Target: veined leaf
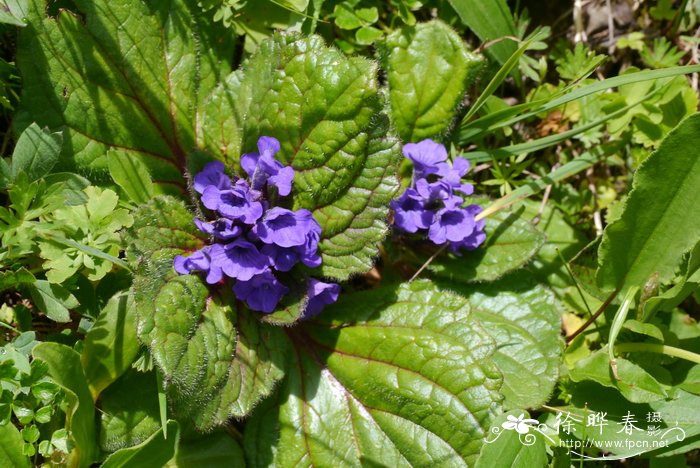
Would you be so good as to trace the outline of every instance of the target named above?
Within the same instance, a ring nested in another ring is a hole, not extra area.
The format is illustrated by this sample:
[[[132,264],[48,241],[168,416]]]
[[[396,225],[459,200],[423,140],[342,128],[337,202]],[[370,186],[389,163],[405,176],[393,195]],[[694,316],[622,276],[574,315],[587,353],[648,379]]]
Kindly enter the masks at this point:
[[[485,230],[487,237],[483,245],[472,251],[462,251],[459,256],[444,251],[428,266],[427,270],[438,278],[459,282],[470,282],[493,281],[512,271],[522,267],[535,255],[545,242],[545,236],[527,220],[522,219],[522,208],[514,211],[501,211],[486,219]],[[419,265],[424,263],[430,255],[426,254],[417,257]]]
[[[515,409],[538,408],[546,402],[552,393],[559,374],[559,367],[563,344],[560,331],[561,323],[558,301],[550,290],[536,282],[529,272],[515,272],[494,283],[464,286],[450,283],[449,287],[467,298],[474,315],[494,339],[498,348],[492,359],[502,373],[504,381],[501,391],[505,398],[505,407]]]
[[[92,396],[96,400],[100,393],[119,377],[130,367],[138,352],[140,346],[136,334],[136,311],[132,300],[125,294],[120,293],[109,300],[95,323],[85,337],[81,359]]]
[[[395,174],[400,156],[398,142],[391,135],[378,88],[376,64],[360,57],[348,58],[339,51],[326,47],[321,38],[316,36],[300,39],[287,35],[277,35],[261,45],[260,50],[244,65],[244,74],[234,73],[209,99],[200,116],[202,146],[213,148],[220,159],[236,163],[241,152],[255,151],[258,138],[263,135],[275,136],[282,145],[277,159],[294,167],[293,207],[310,209],[323,229],[320,247],[323,263],[320,269],[322,275],[343,280],[355,273],[366,272],[372,267],[378,244],[387,233],[388,204],[399,188]]]
[[[37,124],[33,123],[23,131],[18,140],[12,155],[11,172],[12,178],[14,181],[20,172],[26,173],[30,182],[38,179],[48,174],[58,161],[63,138],[61,133],[52,133],[46,129],[41,129]]]
[[[16,125],[21,129],[33,120],[50,128],[67,127],[60,169],[106,174],[108,149],[114,148],[131,155],[145,164],[162,190],[178,192],[184,187],[183,173],[186,166],[186,156],[195,146],[195,114],[202,100],[230,70],[230,34],[224,34],[216,24],[203,25],[196,10],[190,10],[185,0],[114,2],[107,0],[77,0],[75,4],[82,18],[67,10],[60,10],[56,18],[46,17],[46,0],[29,0],[28,26],[22,29],[18,44],[17,61],[23,77],[23,100]]]
[[[498,466],[517,468],[549,467],[544,437],[533,431],[529,432],[533,443],[523,443],[521,434],[514,429],[498,431],[498,436],[489,435],[486,440],[476,464],[475,468],[489,468]],[[503,422],[509,421],[508,417],[526,419],[530,419],[530,415],[526,412],[521,410],[515,410],[498,417],[492,428],[501,430]]]
[[[632,190],[626,199],[624,211],[620,217],[606,227],[600,247],[597,279],[599,286],[607,290],[620,289],[625,290],[631,286],[642,286],[652,274],[658,273],[660,283],[667,283],[672,279],[684,253],[690,250],[700,240],[700,205],[697,199],[697,189],[700,185],[700,159],[697,155],[697,149],[700,145],[700,114],[695,114],[687,119],[669,134],[657,150],[645,160],[635,174]]]
[[[176,453],[180,437],[180,430],[177,422],[172,420],[167,422],[168,426],[169,437],[166,438],[162,429],[155,433],[148,439],[137,446],[121,449],[109,456],[105,461],[102,466],[106,468],[123,468],[139,466],[164,466]]]
[[[429,466],[437,463],[449,466],[463,466],[473,463],[497,408],[500,377],[492,362],[494,343],[470,313],[467,301],[459,296],[438,289],[428,281],[417,281],[410,284],[386,285],[379,289],[343,295],[337,304],[328,308],[315,321],[287,332],[294,348],[285,379],[276,398],[266,401],[247,424],[245,445],[250,466],[289,465],[329,466],[375,464],[394,466]],[[277,441],[273,452],[265,445]]]
[[[453,118],[455,109],[460,102],[468,83],[482,66],[481,56],[469,52],[463,40],[448,26],[440,21],[433,21],[410,27],[405,27],[390,34],[381,44],[382,50],[380,54],[387,77],[392,120],[403,142],[414,142],[441,134],[447,129]]]
[[[174,255],[201,247],[202,241],[192,222],[192,216],[181,203],[169,197],[158,197],[136,210],[134,224],[127,235],[131,254],[137,264],[134,286],[134,297],[139,317],[139,337],[148,347],[156,363],[163,373],[178,416],[191,418],[199,428],[206,429],[222,424],[231,416],[242,417],[249,413],[260,399],[270,393],[275,383],[282,377],[286,342],[279,327],[263,323],[256,313],[236,305],[233,294],[225,290],[215,291],[211,297],[209,289],[196,275],[177,276],[172,265]]]
[[[99,440],[101,449],[106,452],[113,452],[140,444],[162,429],[163,425],[160,420],[158,401],[158,386],[155,371],[141,372],[134,369],[129,369],[100,394],[100,423]],[[167,437],[173,436],[170,432]]]

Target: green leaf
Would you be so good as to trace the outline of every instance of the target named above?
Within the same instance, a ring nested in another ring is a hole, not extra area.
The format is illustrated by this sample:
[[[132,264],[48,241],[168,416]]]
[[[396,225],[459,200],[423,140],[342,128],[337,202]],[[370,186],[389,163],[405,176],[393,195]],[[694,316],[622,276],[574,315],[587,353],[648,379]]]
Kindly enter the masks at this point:
[[[501,392],[505,398],[505,407],[514,409],[539,408],[550,398],[557,380],[563,344],[561,333],[560,305],[550,290],[536,282],[528,272],[517,272],[493,283],[468,286],[448,285],[468,299],[472,312],[499,346],[492,359],[501,372],[504,380]]]
[[[590,356],[577,362],[574,368],[570,370],[570,378],[575,382],[580,382],[586,380],[594,381],[604,386],[617,389],[629,401],[635,403],[647,403],[657,401],[667,397],[667,391],[652,376],[639,366],[623,358],[616,358],[618,380],[612,371],[609,358],[606,350],[600,350],[595,352]]]
[[[403,142],[416,142],[425,138],[440,135],[448,128],[454,116],[454,112],[461,100],[468,82],[473,79],[482,64],[481,57],[468,51],[463,39],[442,21],[433,21],[410,27],[405,27],[391,33],[381,45],[383,49],[381,55],[383,67],[386,71],[392,120]]]
[[[49,319],[59,322],[66,322],[70,321],[70,315],[69,310],[79,306],[79,302],[69,291],[59,284],[52,284],[45,280],[37,280],[27,286],[34,303]]]
[[[321,38],[316,36],[300,39],[290,35],[276,35],[261,45],[259,51],[247,62],[242,80],[235,73],[212,99],[201,115],[203,146],[216,148],[214,154],[224,161],[237,162],[240,152],[256,151],[257,138],[264,135],[274,136],[282,143],[277,159],[294,167],[293,209],[308,208],[323,228],[319,247],[322,257],[321,275],[342,280],[371,269],[381,241],[387,233],[388,204],[399,188],[395,175],[400,156],[398,143],[391,135],[378,88],[376,63],[360,57],[348,58],[338,50],[326,47]],[[234,129],[245,128],[242,143],[240,132]]]
[[[25,20],[27,13],[27,0],[4,0],[0,6],[0,23],[10,24],[17,26],[25,26],[26,24]]]
[[[578,421],[571,419],[571,435],[560,431],[560,436],[569,440],[588,440],[619,457],[630,458],[645,454],[645,458],[654,455],[664,455],[660,460],[667,460],[665,457],[674,453],[686,453],[697,445],[700,432],[700,398],[680,390],[667,398],[645,404],[632,403],[624,398],[614,389],[603,387],[592,382],[584,382],[571,388],[571,405],[555,408],[558,412],[562,412],[562,420],[569,414]],[[600,427],[585,427],[589,416],[596,413],[606,414],[607,423]],[[635,427],[630,435],[624,431],[623,418],[629,414],[633,418]],[[661,423],[647,422],[647,416],[658,412],[662,419]],[[649,431],[649,426],[655,426],[659,430]],[[553,421],[548,421],[549,426],[553,426]]]
[[[383,36],[383,32],[381,30],[374,27],[365,26],[361,28],[356,31],[356,39],[358,44],[365,45],[370,45],[374,43]]]
[[[488,114],[463,126],[459,136],[459,141],[463,143],[470,141],[484,134],[489,134],[499,128],[509,127],[520,121],[527,120],[538,115],[562,106],[570,102],[578,101],[583,97],[603,92],[613,88],[630,84],[693,73],[700,71],[700,65],[689,65],[657,70],[647,70],[619,75],[603,80],[596,81],[588,85],[574,88],[565,88],[565,93],[547,98],[509,107],[502,110]]]
[[[16,271],[8,270],[4,271],[0,271],[0,292],[26,284],[31,284],[36,281],[34,275],[25,268],[21,268]]]
[[[224,432],[220,432],[212,434],[208,434],[201,438],[193,441],[181,442],[177,449],[177,455],[165,465],[168,468],[177,468],[175,467],[187,468],[197,466],[202,466],[208,468],[221,468],[240,467],[245,466],[245,462],[242,450],[237,442]]]
[[[516,30],[512,15],[504,0],[483,1],[479,0],[449,0],[450,4],[458,14],[463,23],[475,33],[483,43],[507,36],[516,36]],[[492,45],[486,49],[487,53],[496,59],[500,64],[504,64],[516,49],[516,45],[512,40],[506,39]]]
[[[334,8],[333,14],[335,17],[335,23],[340,29],[351,30],[361,27],[363,23],[354,10],[353,7],[346,3],[336,4]]]
[[[343,465],[430,466],[438,463],[450,466],[473,464],[497,409],[500,376],[490,359],[494,351],[494,343],[472,316],[465,298],[438,289],[426,280],[408,284],[386,285],[378,289],[342,295],[337,304],[329,307],[316,320],[290,330],[288,335],[294,347],[284,380],[276,397],[265,402],[247,423],[244,441],[249,466],[290,465],[338,466]]]
[[[463,251],[460,257],[449,253],[443,253],[430,264],[427,270],[439,278],[460,282],[470,282],[493,281],[512,271],[522,267],[536,254],[545,241],[544,235],[522,216],[524,210],[520,208],[514,212],[501,211],[487,218],[485,226],[486,240],[483,245],[473,251]]]
[[[15,180],[20,172],[26,173],[30,182],[39,179],[48,174],[58,161],[63,138],[61,133],[52,133],[47,129],[41,129],[37,124],[33,123],[24,130],[18,139],[12,157],[11,172],[12,176],[12,180]]]
[[[517,468],[548,467],[548,461],[544,438],[531,429],[524,437],[513,429],[507,430],[501,429],[503,423],[507,421],[508,416],[525,419],[530,419],[530,414],[521,410],[516,410],[502,415],[497,418],[491,430],[491,434],[487,437],[475,466],[477,468],[487,468],[499,466]]]
[[[688,259],[684,269],[683,277],[671,288],[661,294],[650,297],[642,304],[644,320],[649,320],[658,310],[671,311],[691,294],[699,288],[700,284],[700,242],[698,242],[692,250],[688,254]]]
[[[694,156],[695,150],[700,144],[700,113],[687,119],[668,135],[659,148],[645,160],[635,174],[632,190],[626,200],[622,216],[606,227],[599,250],[598,284],[605,289],[625,289],[630,286],[642,286],[652,274],[658,273],[660,283],[667,283],[673,278],[683,254],[692,248],[700,237],[700,206],[695,195],[696,188],[700,186],[700,159]]]
[[[18,42],[17,60],[23,79],[23,97],[16,125],[21,129],[34,119],[40,126],[66,127],[64,150],[60,168],[107,176],[108,150],[114,148],[139,160],[148,168],[159,190],[182,194],[187,153],[195,147],[196,110],[222,77],[230,72],[231,44],[233,35],[224,33],[221,25],[201,22],[202,12],[190,8],[185,0],[115,2],[108,0],[78,0],[74,2],[79,16],[61,8],[56,17],[47,17],[45,0],[29,0],[29,25],[22,29]]]
[[[92,397],[96,400],[100,393],[125,372],[136,357],[140,347],[136,331],[136,311],[132,300],[125,294],[119,293],[109,300],[95,323],[85,337],[81,355],[81,359]]]
[[[168,433],[170,434],[166,440],[162,429],[157,432],[144,442],[136,446],[118,450],[109,456],[101,466],[104,468],[123,468],[139,466],[163,466],[175,455],[180,437],[180,430],[177,422],[172,420],[168,422]]]
[[[110,452],[140,444],[163,428],[159,416],[157,379],[154,372],[140,372],[130,369],[100,394],[100,424],[99,441],[102,451]]]
[[[111,177],[126,193],[131,200],[137,204],[145,203],[154,197],[155,191],[148,170],[144,163],[130,153],[117,150],[111,150],[108,154],[108,166]]]
[[[66,426],[76,444],[68,455],[68,465],[73,466],[88,467],[99,459],[99,449],[97,445],[97,433],[95,425],[95,408],[80,360],[80,355],[69,347],[58,343],[42,342],[35,347],[32,353],[35,359],[40,359],[48,364],[50,376],[65,390],[69,408],[66,413]]]
[[[3,440],[0,444],[0,466],[20,468],[32,466],[28,457],[23,454],[23,440],[21,434],[13,424],[8,424],[0,425],[0,440]]]
[[[191,222],[192,216],[182,204],[170,198],[160,197],[136,210],[134,224],[129,232],[130,254],[140,258],[134,281],[134,296],[139,318],[139,337],[146,344],[168,383],[178,417],[191,417],[198,427],[204,429],[223,424],[231,416],[246,416],[261,398],[269,394],[277,381],[282,377],[286,343],[280,328],[262,322],[256,313],[235,305],[235,300],[230,292],[220,290],[210,297],[209,288],[195,275],[177,276],[172,266],[173,256],[202,245],[200,234]]]

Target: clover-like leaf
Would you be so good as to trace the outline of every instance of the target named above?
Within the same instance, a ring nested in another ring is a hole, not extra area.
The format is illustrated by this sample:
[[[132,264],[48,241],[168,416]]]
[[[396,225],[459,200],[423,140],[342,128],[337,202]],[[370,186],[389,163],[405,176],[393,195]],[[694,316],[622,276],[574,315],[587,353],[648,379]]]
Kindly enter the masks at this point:
[[[454,116],[455,110],[462,98],[468,83],[481,68],[482,62],[481,57],[468,51],[465,43],[457,33],[441,21],[432,21],[411,27],[407,26],[391,33],[383,44],[381,58],[387,73],[392,120],[402,140],[406,142],[414,142],[441,134],[448,128]]]
[[[209,289],[200,278],[194,275],[177,276],[172,266],[174,255],[200,247],[203,241],[192,222],[192,215],[181,202],[169,197],[158,197],[135,211],[134,224],[127,234],[130,257],[137,264],[133,289],[139,320],[139,334],[164,376],[179,417],[190,417],[201,430],[222,424],[231,416],[246,416],[261,398],[270,393],[275,383],[282,377],[286,344],[280,328],[263,323],[255,313],[237,304],[231,292],[225,289]]]
[[[473,317],[465,298],[438,289],[428,281],[417,281],[410,284],[385,286],[379,289],[343,295],[337,304],[330,307],[314,321],[286,331],[293,348],[286,377],[276,397],[265,402],[248,423],[244,437],[250,466],[295,466],[299,464],[323,466],[378,464],[393,466],[427,466],[437,464],[460,466],[472,464],[481,447],[482,440],[498,408],[500,376],[491,359],[495,350],[493,341]],[[273,452],[269,446],[277,441]]]

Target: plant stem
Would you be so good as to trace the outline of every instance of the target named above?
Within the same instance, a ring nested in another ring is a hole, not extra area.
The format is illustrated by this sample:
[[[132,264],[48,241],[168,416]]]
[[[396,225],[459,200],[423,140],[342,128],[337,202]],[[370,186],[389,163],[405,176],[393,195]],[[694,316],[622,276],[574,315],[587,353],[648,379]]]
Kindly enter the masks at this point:
[[[660,344],[646,343],[623,343],[615,346],[615,350],[619,353],[626,352],[648,352],[666,355],[683,359],[700,364],[700,354],[695,353],[679,348]]]
[[[568,344],[575,338],[580,334],[598,318],[607,308],[619,292],[619,288],[610,294],[604,303],[600,307],[593,316],[592,316],[578,329],[572,334],[566,337],[566,343]]]

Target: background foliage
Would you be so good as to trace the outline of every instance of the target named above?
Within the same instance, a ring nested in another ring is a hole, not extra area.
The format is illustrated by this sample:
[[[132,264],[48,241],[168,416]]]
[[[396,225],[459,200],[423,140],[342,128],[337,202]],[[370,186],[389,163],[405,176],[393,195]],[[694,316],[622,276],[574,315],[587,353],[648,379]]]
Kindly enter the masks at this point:
[[[583,9],[559,2],[306,0],[92,1],[7,0],[0,5],[0,91],[2,151],[0,162],[0,294],[0,465],[208,466],[385,465],[569,466],[586,457],[678,466],[696,463],[700,425],[700,328],[697,324],[700,253],[698,71],[698,1],[590,2]],[[311,320],[300,320],[303,299],[292,294],[275,313],[263,316],[248,309],[224,288],[210,288],[196,275],[177,276],[172,267],[173,256],[200,248],[207,240],[191,222],[201,211],[190,182],[207,161],[222,160],[231,173],[241,173],[239,158],[264,134],[281,141],[280,161],[295,168],[293,196],[279,203],[290,209],[308,208],[322,227],[322,265],[311,273],[343,285],[339,301]],[[393,231],[389,204],[408,184],[412,168],[401,158],[401,145],[427,138],[443,143],[452,157],[468,157],[488,240],[479,249],[456,255]],[[656,435],[640,419],[638,431],[623,434],[616,425],[627,412],[664,415]],[[563,449],[559,441],[659,441],[666,446]],[[517,418],[535,418],[542,426],[525,445],[515,431],[493,435]],[[611,425],[595,433],[585,424],[594,413],[606,413]],[[549,432],[564,415],[574,416],[569,434]]]

